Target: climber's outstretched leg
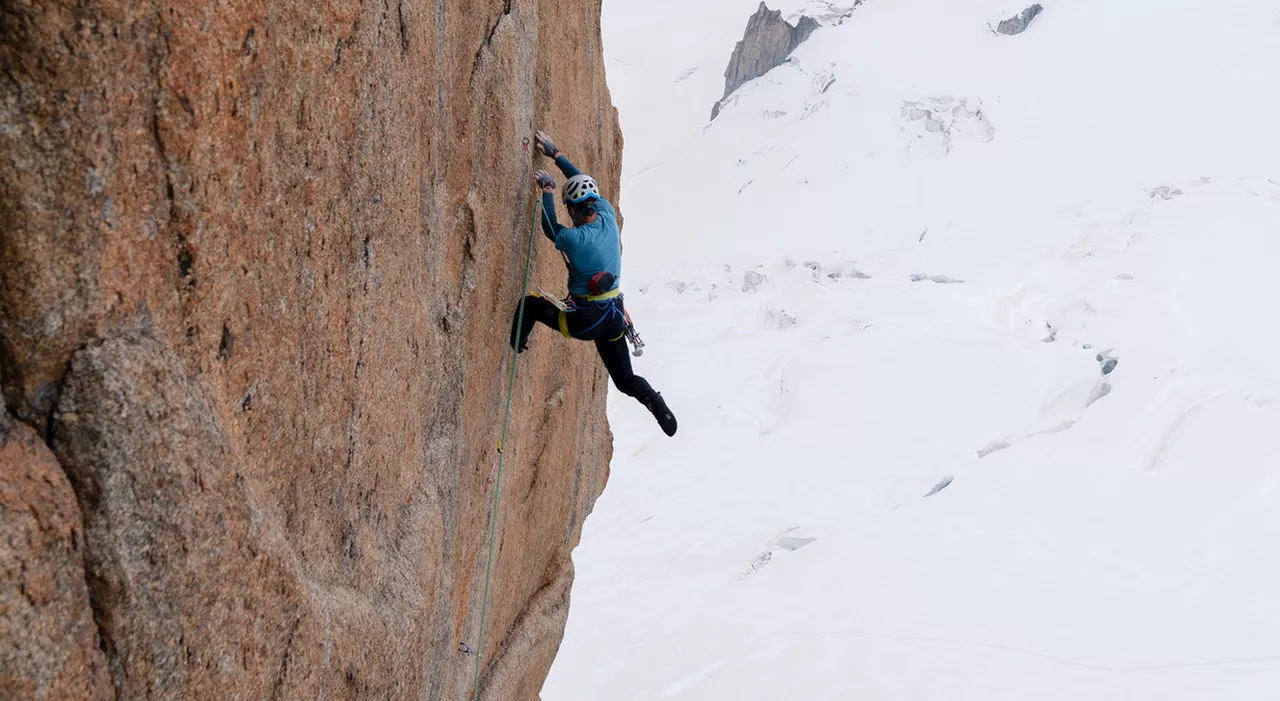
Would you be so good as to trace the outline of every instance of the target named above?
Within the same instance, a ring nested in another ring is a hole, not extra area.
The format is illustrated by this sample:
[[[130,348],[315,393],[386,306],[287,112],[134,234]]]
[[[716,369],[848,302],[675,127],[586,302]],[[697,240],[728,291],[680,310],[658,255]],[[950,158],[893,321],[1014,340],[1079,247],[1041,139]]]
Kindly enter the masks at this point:
[[[627,395],[636,399],[646,406],[655,417],[663,430],[669,436],[673,436],[677,429],[677,421],[660,394],[642,377],[634,374],[626,342],[622,337],[611,340],[599,339],[595,341],[598,352],[617,389]]]
[[[525,307],[522,327],[517,330],[517,325],[520,320],[520,310],[518,305],[513,314],[510,344],[520,352],[526,351],[528,339],[535,324],[539,322],[559,331],[559,310],[554,304],[538,295],[527,295],[525,299]]]

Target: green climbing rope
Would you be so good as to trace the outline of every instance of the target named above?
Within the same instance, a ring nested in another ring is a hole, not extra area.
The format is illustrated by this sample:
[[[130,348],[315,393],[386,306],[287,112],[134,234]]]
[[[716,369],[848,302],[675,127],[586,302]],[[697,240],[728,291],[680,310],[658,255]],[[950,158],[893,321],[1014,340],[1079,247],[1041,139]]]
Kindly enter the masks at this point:
[[[498,462],[494,493],[494,501],[490,519],[489,550],[486,568],[484,591],[479,636],[475,653],[476,663],[473,701],[479,701],[481,666],[491,577],[496,540],[496,532],[499,514],[504,460],[519,353],[513,350],[508,386],[505,412],[501,436],[498,446]],[[536,204],[528,245],[520,301],[517,314],[516,329],[522,329],[532,258],[532,254],[541,213],[541,197]]]

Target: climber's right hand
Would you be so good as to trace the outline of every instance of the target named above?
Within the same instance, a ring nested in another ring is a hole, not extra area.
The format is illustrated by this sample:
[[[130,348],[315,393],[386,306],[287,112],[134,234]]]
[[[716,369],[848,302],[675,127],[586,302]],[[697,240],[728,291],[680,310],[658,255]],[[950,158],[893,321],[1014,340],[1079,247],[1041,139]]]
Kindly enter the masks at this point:
[[[561,151],[556,146],[547,133],[541,129],[536,132],[537,149],[543,154],[553,159],[561,155]]]
[[[553,176],[547,170],[538,170],[533,176],[534,180],[545,193],[552,193],[556,188],[556,182]]]

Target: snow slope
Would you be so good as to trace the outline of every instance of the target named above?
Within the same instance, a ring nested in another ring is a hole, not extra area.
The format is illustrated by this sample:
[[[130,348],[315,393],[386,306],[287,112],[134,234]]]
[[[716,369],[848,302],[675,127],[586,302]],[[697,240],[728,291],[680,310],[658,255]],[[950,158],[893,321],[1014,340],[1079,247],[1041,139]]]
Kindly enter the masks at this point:
[[[542,696],[545,701],[620,699],[1257,700],[1280,699],[1280,312],[1280,90],[1280,6],[1268,0],[1059,0],[1018,37],[995,37],[986,28],[1023,7],[990,0],[868,0],[840,25],[818,30],[789,63],[739,90],[714,124],[705,120],[723,88],[723,65],[756,3],[742,0],[605,2],[604,23],[610,80],[627,139],[623,201],[627,304],[649,346],[636,368],[665,393],[682,426],[668,441],[638,403],[610,394],[615,453],[609,485],[584,529],[567,635]],[[826,3],[791,0],[787,14]]]

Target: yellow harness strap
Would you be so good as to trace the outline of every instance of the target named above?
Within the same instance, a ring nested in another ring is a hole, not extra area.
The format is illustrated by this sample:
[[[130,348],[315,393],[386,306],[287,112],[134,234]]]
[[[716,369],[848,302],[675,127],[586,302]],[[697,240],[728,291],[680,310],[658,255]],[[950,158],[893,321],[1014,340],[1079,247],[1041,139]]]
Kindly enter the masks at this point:
[[[586,297],[587,300],[593,302],[606,300],[615,298],[620,295],[620,288],[616,288],[600,295],[590,295]]]

